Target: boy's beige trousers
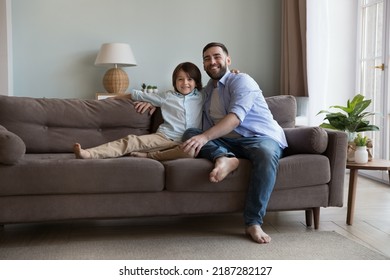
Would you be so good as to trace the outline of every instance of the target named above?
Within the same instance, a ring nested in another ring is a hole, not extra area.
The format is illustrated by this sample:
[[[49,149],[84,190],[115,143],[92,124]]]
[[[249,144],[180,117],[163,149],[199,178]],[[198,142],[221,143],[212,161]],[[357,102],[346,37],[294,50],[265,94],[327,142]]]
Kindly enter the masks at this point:
[[[170,160],[178,158],[189,158],[194,156],[190,153],[185,153],[179,148],[180,143],[171,140],[167,138],[161,133],[154,133],[156,134],[139,135],[141,136],[133,135],[129,135],[123,138],[106,143],[92,148],[86,149],[91,155],[92,159],[114,158],[123,156],[131,153],[132,152],[142,152],[147,153],[147,157],[159,160]]]

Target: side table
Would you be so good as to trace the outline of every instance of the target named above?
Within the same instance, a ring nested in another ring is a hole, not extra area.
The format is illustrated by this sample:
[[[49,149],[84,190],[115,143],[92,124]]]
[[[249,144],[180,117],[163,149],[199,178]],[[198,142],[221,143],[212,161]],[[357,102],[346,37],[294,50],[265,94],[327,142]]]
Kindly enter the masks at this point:
[[[353,221],[356,193],[356,188],[358,176],[358,169],[367,170],[379,170],[388,171],[389,175],[389,183],[390,181],[390,161],[386,160],[378,159],[372,159],[374,160],[367,162],[369,163],[361,164],[353,162],[347,162],[346,168],[351,170],[350,171],[349,188],[348,192],[348,196],[347,215],[346,222],[348,225],[352,225]]]

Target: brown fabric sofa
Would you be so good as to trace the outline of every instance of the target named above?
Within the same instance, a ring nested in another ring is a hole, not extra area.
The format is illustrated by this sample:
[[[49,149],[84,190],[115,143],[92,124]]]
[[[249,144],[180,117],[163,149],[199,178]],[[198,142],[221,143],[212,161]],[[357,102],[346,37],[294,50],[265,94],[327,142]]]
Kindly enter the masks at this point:
[[[217,184],[208,182],[208,175],[213,165],[206,159],[180,159],[162,162],[149,159],[127,157],[99,160],[76,160],[72,152],[73,143],[78,142],[84,147],[90,147],[131,134],[144,134],[154,132],[161,120],[161,115],[136,114],[131,101],[111,99],[101,100],[55,99],[0,96],[0,224],[54,221],[73,219],[105,219],[150,216],[230,213],[242,211],[251,166],[249,161],[240,158],[240,167],[223,181]],[[290,96],[267,97],[267,102],[275,118],[284,129],[289,145],[281,161],[275,186],[267,211],[302,210],[306,211],[306,222],[309,227],[314,217],[314,226],[318,228],[320,207],[342,206],[347,140],[345,132],[327,131],[317,127],[294,127],[296,110],[295,98]]]

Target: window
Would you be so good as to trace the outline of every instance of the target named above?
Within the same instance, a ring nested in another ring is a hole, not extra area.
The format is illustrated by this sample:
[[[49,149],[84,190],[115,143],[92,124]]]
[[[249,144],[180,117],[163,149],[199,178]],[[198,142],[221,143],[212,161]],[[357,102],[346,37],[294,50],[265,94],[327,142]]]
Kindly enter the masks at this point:
[[[359,20],[358,37],[358,55],[357,92],[361,93],[369,99],[373,99],[370,110],[377,113],[370,121],[380,127],[380,131],[376,132],[364,133],[373,140],[373,154],[374,158],[389,159],[390,154],[389,147],[389,86],[389,27],[389,0],[360,0],[358,22]],[[387,174],[378,172],[374,177],[387,182]]]

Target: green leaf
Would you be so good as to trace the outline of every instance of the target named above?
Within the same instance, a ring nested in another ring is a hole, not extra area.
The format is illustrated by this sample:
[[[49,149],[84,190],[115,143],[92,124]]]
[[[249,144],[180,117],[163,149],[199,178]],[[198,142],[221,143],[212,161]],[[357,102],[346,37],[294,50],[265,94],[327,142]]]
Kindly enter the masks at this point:
[[[335,112],[325,110],[321,110],[317,115],[322,114],[326,114],[324,120],[330,123],[324,123],[320,125],[321,127],[345,131],[355,132],[370,131],[376,131],[380,128],[374,125],[370,125],[368,120],[366,118],[375,114],[376,113],[364,111],[370,106],[372,100],[364,100],[364,95],[358,94],[351,100],[347,100],[347,106],[334,105],[328,108],[333,109],[342,110]]]
[[[337,130],[337,129],[328,123],[322,123],[320,126],[320,127],[330,129]]]

